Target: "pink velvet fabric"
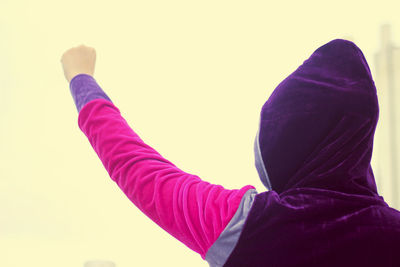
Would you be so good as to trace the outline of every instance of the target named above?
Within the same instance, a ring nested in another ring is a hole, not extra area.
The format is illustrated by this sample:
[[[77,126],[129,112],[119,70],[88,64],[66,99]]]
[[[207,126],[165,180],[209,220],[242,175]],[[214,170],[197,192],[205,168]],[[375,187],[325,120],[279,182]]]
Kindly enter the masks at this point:
[[[204,259],[207,252],[227,225],[235,213],[244,194],[250,189],[256,189],[251,185],[247,185],[239,189],[226,189],[220,185],[210,183],[193,174],[188,173],[180,169],[147,144],[138,136],[121,115],[120,110],[111,102],[105,99],[95,99],[85,104],[79,112],[78,123],[79,127],[84,133],[106,169],[112,180],[116,182],[125,195],[148,217],[166,231],[197,253]]]

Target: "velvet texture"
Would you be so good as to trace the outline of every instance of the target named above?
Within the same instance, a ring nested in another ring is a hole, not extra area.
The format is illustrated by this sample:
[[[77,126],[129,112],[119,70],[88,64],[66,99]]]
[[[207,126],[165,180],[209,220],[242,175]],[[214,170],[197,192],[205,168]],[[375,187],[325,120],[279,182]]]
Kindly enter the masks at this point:
[[[320,47],[299,67],[279,84],[262,107],[259,140],[262,159],[273,189],[257,195],[237,245],[224,266],[400,266],[400,212],[388,206],[383,197],[378,194],[373,172],[370,163],[373,147],[374,134],[378,119],[379,111],[376,88],[368,65],[362,52],[353,42],[341,39],[335,39]]]
[[[373,146],[374,133],[378,118],[379,111],[376,90],[368,65],[360,49],[351,42],[338,40],[321,47],[292,74],[279,85],[262,108],[261,116],[260,145],[263,161],[273,188],[278,193],[294,188],[303,187],[322,188],[352,194],[359,194],[371,196],[377,196],[377,190],[370,164]]]

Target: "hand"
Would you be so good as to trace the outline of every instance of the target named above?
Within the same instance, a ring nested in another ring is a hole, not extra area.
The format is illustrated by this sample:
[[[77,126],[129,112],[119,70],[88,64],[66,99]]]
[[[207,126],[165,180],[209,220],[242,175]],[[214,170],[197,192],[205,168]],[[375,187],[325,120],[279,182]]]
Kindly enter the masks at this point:
[[[82,45],[72,48],[66,51],[62,56],[61,61],[64,72],[65,77],[69,83],[76,75],[84,73],[93,76],[95,67],[96,56],[96,52],[94,48],[86,46]]]

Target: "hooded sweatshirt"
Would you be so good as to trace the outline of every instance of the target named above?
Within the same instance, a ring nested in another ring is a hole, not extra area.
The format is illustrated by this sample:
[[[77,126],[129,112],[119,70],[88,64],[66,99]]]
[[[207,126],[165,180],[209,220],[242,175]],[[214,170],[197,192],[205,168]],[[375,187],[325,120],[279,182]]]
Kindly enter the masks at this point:
[[[166,231],[197,253],[212,266],[269,266],[400,266],[400,212],[390,207],[378,193],[370,162],[372,153],[374,133],[378,119],[379,111],[376,89],[369,67],[362,52],[353,42],[341,39],[334,39],[319,48],[292,73],[278,85],[262,107],[254,147],[255,165],[261,180],[268,190],[259,194],[253,185],[246,185],[239,189],[227,189],[220,185],[208,183],[196,175],[185,172],[169,161],[147,144],[137,135],[123,118],[119,110],[91,76],[84,74],[77,75],[71,80],[70,89],[79,113],[78,124],[112,178],[126,195],[142,212]]]

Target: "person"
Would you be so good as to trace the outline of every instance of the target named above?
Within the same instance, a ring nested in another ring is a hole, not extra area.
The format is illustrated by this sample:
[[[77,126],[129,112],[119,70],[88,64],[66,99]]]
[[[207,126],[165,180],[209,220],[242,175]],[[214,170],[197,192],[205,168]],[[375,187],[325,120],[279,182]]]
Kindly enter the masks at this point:
[[[155,223],[198,254],[212,266],[400,266],[399,248],[400,244],[400,211],[390,207],[378,193],[370,161],[373,148],[373,141],[379,110],[376,88],[367,62],[361,50],[353,42],[342,39],[334,39],[315,50],[308,59],[278,85],[262,107],[254,145],[255,165],[261,180],[268,190],[259,194],[254,186],[246,185],[239,189],[226,189],[221,185],[209,183],[198,176],[183,171],[144,142],[127,123],[120,111],[101,88],[93,77],[95,54],[94,49],[83,46],[68,51],[63,55],[65,76],[70,78],[70,89],[78,111],[78,124],[101,160],[111,178],[134,204]]]

